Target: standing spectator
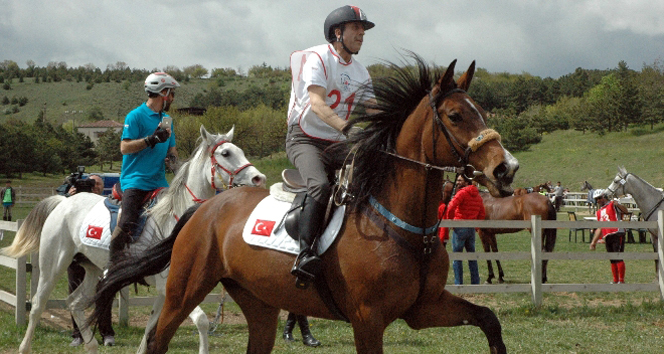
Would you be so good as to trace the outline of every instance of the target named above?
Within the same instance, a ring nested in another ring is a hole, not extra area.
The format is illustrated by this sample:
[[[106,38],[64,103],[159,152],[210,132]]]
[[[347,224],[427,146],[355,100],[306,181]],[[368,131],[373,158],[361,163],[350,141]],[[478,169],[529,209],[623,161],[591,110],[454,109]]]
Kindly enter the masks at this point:
[[[11,181],[7,179],[6,185],[0,192],[0,199],[2,200],[4,212],[3,210],[3,220],[7,221],[11,221],[12,217],[11,211],[14,204],[15,204],[16,198],[15,192],[11,185]]]
[[[597,202],[599,210],[596,213],[598,221],[618,221],[622,220],[622,215],[629,212],[626,207],[615,201],[608,201],[606,195],[606,191],[602,189],[594,190],[593,197]],[[624,252],[625,240],[625,230],[621,228],[597,228],[590,246],[590,250],[595,250],[597,243],[603,240],[605,244],[607,252]],[[610,259],[613,278],[612,284],[620,283],[624,283],[625,271],[625,264],[623,260]]]
[[[69,294],[75,291],[82,282],[85,276],[85,269],[79,263],[85,261],[84,257],[79,258],[76,255],[67,270],[68,278],[68,284]],[[99,322],[99,330],[105,346],[111,346],[115,345],[114,337],[115,333],[112,327],[111,311],[107,313],[104,313]],[[72,315],[72,321],[73,327],[71,347],[75,347],[80,345],[83,343],[83,339],[78,327]],[[92,193],[100,195],[103,193],[104,183],[100,175],[96,174],[90,174],[89,179],[95,181],[95,185],[92,189]],[[67,196],[73,195],[77,193],[76,188],[73,186],[69,188]]]
[[[457,178],[458,191],[449,203],[447,216],[451,219],[458,220],[483,220],[485,217],[485,210],[482,199],[477,188],[467,179],[460,174]],[[462,252],[464,248],[469,252],[475,252],[475,228],[454,228],[452,239],[452,252]],[[463,284],[463,270],[462,261],[454,260],[453,266],[455,277],[455,285],[459,285]],[[471,278],[471,284],[479,284],[479,274],[477,260],[469,260],[469,267]]]
[[[555,211],[559,211],[563,201],[563,194],[564,190],[562,186],[560,181],[558,181],[556,186],[554,188],[554,199]]]

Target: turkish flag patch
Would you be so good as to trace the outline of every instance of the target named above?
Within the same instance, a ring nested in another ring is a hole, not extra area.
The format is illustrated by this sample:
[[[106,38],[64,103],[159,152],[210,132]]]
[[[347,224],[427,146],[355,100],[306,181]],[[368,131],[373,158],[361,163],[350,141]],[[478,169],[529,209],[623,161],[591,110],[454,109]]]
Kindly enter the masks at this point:
[[[103,227],[89,225],[86,233],[86,237],[89,238],[97,239],[101,239],[102,234],[103,230]]]
[[[275,221],[263,220],[257,219],[255,224],[252,230],[251,234],[265,236],[270,236],[276,222]]]

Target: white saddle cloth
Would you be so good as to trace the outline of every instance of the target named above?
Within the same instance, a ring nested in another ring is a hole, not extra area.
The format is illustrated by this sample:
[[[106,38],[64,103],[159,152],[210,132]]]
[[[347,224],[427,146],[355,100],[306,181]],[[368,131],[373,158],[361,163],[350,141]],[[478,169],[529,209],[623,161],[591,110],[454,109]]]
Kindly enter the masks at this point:
[[[79,232],[79,236],[82,244],[92,247],[109,250],[111,236],[110,225],[110,213],[108,209],[104,204],[104,199],[95,204],[90,211],[85,217],[82,224]]]
[[[291,238],[285,230],[285,223],[286,213],[291,207],[294,194],[286,192],[280,191],[278,196],[270,195],[265,198],[258,204],[249,217],[243,229],[243,239],[250,245],[272,249],[296,255],[299,254],[300,250],[298,242]],[[341,206],[335,210],[327,227],[317,242],[317,253],[320,255],[324,253],[334,241],[344,222],[345,206]],[[281,189],[280,182],[272,186],[271,191]]]

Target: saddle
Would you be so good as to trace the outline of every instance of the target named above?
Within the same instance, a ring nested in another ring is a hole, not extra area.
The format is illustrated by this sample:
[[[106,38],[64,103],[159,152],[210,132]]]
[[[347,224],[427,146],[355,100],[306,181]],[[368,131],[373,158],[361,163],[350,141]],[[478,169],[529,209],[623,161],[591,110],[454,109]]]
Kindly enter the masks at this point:
[[[287,214],[285,221],[285,228],[290,237],[297,241],[299,240],[299,221],[302,208],[307,189],[306,183],[297,169],[284,169],[282,172],[282,187],[283,191],[295,194],[292,205]],[[352,199],[352,195],[347,192],[347,188],[350,182],[350,174],[343,172],[347,169],[337,171],[337,177],[333,188],[333,192],[327,204],[323,225],[323,230],[327,226],[336,207],[346,204]]]

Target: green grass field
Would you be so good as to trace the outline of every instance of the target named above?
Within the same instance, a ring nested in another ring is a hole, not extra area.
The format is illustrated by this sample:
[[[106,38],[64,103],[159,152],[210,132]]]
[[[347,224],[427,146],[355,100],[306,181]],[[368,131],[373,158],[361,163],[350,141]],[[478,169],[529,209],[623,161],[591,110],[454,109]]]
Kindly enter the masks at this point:
[[[464,295],[469,301],[492,308],[502,322],[504,340],[510,353],[658,353],[664,346],[664,304],[656,292],[633,292],[629,293],[545,293],[542,306],[535,309],[528,293]],[[616,133],[602,137],[572,131],[558,132],[545,136],[542,143],[532,147],[531,151],[515,154],[521,165],[514,186],[531,186],[546,180],[560,181],[573,191],[578,191],[583,180],[588,180],[596,187],[606,188],[614,176],[618,165],[625,165],[628,170],[659,186],[664,185],[664,178],[658,163],[664,153],[662,129],[658,127],[655,131]],[[386,329],[384,346],[387,353],[470,353],[487,352],[486,339],[479,329],[473,327],[439,328],[416,331],[410,329],[399,319]],[[311,349],[303,347],[301,343],[289,344],[283,342],[278,332],[274,353],[310,351],[320,353],[353,353],[354,349],[352,329],[345,323],[312,318],[311,323],[313,334],[323,343],[322,347]],[[549,276],[550,283],[608,283],[611,279],[608,260],[586,261],[549,261]],[[38,328],[33,344],[33,351],[37,353],[59,353],[84,352],[82,348],[72,349],[67,346],[71,339],[67,315],[60,312],[51,312]],[[246,351],[247,327],[241,320],[236,304],[228,304],[225,311],[226,323],[220,326],[211,339],[211,352],[241,353]],[[104,353],[134,353],[142,335],[142,326],[149,312],[149,307],[130,308],[130,327],[115,326],[117,347],[99,349]],[[14,325],[12,308],[0,304],[0,352],[16,352],[26,329]],[[190,322],[183,325],[170,345],[171,353],[189,353],[197,351],[198,337]],[[627,261],[626,283],[647,283],[655,281],[653,261]],[[530,281],[530,265],[528,261],[504,261],[503,265],[507,283],[524,284]],[[278,180],[281,169],[290,165],[282,153],[253,163],[268,176],[269,185]],[[530,251],[530,239],[526,231],[498,237],[500,251]],[[568,241],[568,230],[560,229],[555,252],[590,252],[587,243]],[[27,175],[25,181],[15,181],[15,185],[61,183],[63,176],[52,176],[51,180]],[[0,271],[0,289],[13,292],[14,274],[3,267]],[[627,244],[626,252],[653,252],[650,244]],[[58,284],[51,298],[66,298],[66,283],[63,278]],[[202,306],[212,320],[217,308],[216,304]],[[480,275],[483,280],[487,276],[486,262],[480,262]],[[16,217],[24,217],[30,208],[16,208]],[[8,245],[13,235],[6,233],[0,247]],[[567,214],[560,213],[558,218],[564,220]],[[141,296],[149,294],[146,289],[140,291]],[[469,282],[467,267],[465,283]],[[284,328],[281,320],[279,331]],[[597,252],[605,252],[601,246]]]

